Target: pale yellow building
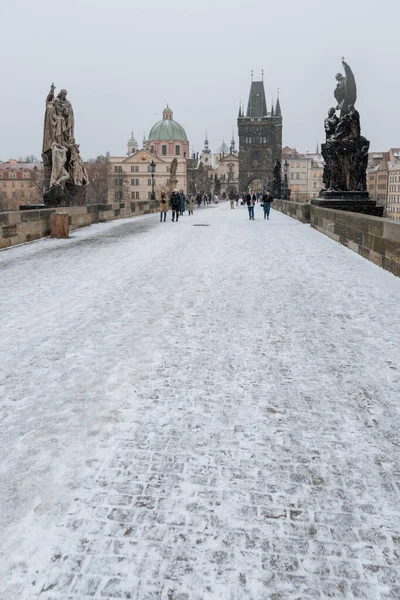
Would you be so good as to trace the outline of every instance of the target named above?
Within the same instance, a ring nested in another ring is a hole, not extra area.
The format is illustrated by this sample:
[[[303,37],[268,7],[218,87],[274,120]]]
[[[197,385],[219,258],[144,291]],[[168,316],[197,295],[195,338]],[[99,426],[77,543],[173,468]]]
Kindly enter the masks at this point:
[[[154,160],[155,166],[154,178],[156,199],[160,198],[161,191],[165,190],[168,194],[172,191],[169,185],[170,171],[170,167],[173,157],[160,157],[145,149],[141,149],[127,157],[109,157],[110,172],[109,201],[142,201],[151,199],[152,187],[152,181],[151,164]],[[186,163],[186,158],[181,157],[177,157],[176,187],[181,188],[186,192],[187,186]]]
[[[283,150],[283,175],[286,160],[288,164],[288,181],[291,192],[291,200],[299,202],[308,202],[317,197],[324,186],[323,181],[323,173],[324,165],[322,156],[319,152],[314,154],[307,153],[302,155],[295,150],[286,146]]]
[[[388,171],[388,180],[387,203],[387,207],[386,216],[391,219],[398,221],[400,221],[400,161],[392,163]]]
[[[163,112],[163,118],[152,127],[147,140],[144,140],[144,147],[140,150],[132,132],[131,138],[128,143],[128,155],[124,157],[108,157],[110,167],[109,176],[109,201],[143,201],[151,199],[152,189],[152,172],[151,165],[153,161],[155,165],[154,176],[154,189],[157,201],[163,189],[170,195],[174,186],[187,192],[187,169],[186,165],[189,154],[189,142],[184,128],[174,120],[172,110],[167,106]],[[171,162],[175,159],[177,163],[177,168],[173,186],[170,181]]]

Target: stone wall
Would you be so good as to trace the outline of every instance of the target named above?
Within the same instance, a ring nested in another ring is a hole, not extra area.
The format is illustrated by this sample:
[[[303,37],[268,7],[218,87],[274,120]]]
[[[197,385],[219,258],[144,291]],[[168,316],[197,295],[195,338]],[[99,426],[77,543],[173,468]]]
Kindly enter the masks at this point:
[[[52,208],[18,211],[0,212],[0,250],[11,246],[36,240],[50,235],[50,228],[51,214],[55,212],[68,213],[70,230],[91,225],[93,223],[107,222],[117,219],[152,213],[158,211],[158,203],[154,201],[135,201],[126,203],[115,203],[104,205],[94,205]]]
[[[311,227],[358,253],[369,260],[400,277],[400,223],[389,219],[346,211],[341,211],[288,201],[280,200],[274,200],[272,207],[281,212],[304,223],[311,223]]]
[[[272,204],[272,208],[281,212],[304,223],[310,223],[310,204],[297,203],[291,201],[274,199]]]
[[[400,223],[387,219],[345,211],[340,211],[311,206],[311,226],[315,229],[344,245],[371,261],[396,275],[400,277]]]

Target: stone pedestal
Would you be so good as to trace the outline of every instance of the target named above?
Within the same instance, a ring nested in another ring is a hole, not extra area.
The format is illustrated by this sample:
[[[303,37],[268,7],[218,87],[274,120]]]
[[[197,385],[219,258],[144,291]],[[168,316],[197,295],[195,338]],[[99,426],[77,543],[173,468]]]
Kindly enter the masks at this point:
[[[44,193],[44,200],[46,207],[76,206],[81,206],[85,204],[86,192],[86,187],[70,185],[67,183],[64,188],[58,187],[54,187]]]
[[[350,134],[351,121],[346,116],[339,123],[336,129],[337,133],[326,141],[322,146],[322,152],[325,163],[324,174],[323,178],[326,189],[322,190],[318,198],[312,200],[311,204],[320,207],[379,216],[383,215],[383,207],[377,205],[375,200],[370,199],[367,189],[366,174],[368,159],[369,141],[362,136],[339,138],[342,133]]]
[[[178,187],[178,178],[168,179],[168,194],[171,195],[174,189]]]
[[[337,192],[337,194],[341,194],[341,196],[329,196],[321,195],[325,192],[322,192],[320,197],[312,200],[310,204],[324,208],[353,212],[376,216],[383,216],[384,207],[377,205],[376,201],[369,198],[368,192],[361,193],[351,192]]]

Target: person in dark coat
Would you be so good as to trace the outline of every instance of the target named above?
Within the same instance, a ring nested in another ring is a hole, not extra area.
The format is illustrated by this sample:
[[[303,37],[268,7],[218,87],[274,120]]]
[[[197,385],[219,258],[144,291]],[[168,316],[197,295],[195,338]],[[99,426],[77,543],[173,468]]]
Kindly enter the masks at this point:
[[[198,207],[200,207],[202,202],[202,197],[200,193],[197,193],[196,200]]]
[[[254,209],[255,201],[254,201],[251,193],[249,191],[246,195],[246,202],[248,209],[249,216],[249,220],[254,220]]]
[[[273,198],[269,190],[267,190],[265,195],[263,196],[262,201],[262,205],[264,213],[264,219],[269,219],[271,204],[273,200]]]
[[[180,195],[177,189],[174,189],[174,190],[170,198],[170,204],[172,211],[172,222],[178,222],[180,211],[181,202]]]
[[[186,209],[185,205],[186,203],[186,198],[183,190],[182,188],[179,192],[180,202],[180,215],[183,215]]]

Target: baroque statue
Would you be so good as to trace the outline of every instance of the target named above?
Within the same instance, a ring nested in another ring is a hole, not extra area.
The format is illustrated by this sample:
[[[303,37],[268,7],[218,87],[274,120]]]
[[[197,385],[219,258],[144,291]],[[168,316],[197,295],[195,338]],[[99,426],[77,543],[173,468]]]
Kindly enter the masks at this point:
[[[313,199],[312,203],[330,208],[335,207],[344,210],[349,210],[371,214],[382,214],[381,208],[376,206],[376,202],[369,199],[369,194],[367,190],[367,178],[368,154],[370,142],[361,135],[360,116],[355,107],[355,103],[357,99],[357,89],[354,75],[350,67],[343,58],[342,63],[345,74],[337,73],[336,78],[337,83],[333,94],[337,103],[336,107],[331,107],[324,121],[326,140],[321,149],[325,164],[323,176],[324,187],[318,199]],[[335,113],[339,112],[339,116]]]
[[[46,99],[42,155],[45,173],[44,190],[44,200],[46,205],[52,206],[84,204],[86,188],[89,182],[87,172],[80,154],[79,147],[74,136],[74,115],[71,103],[67,99],[67,92],[64,88],[55,96],[55,87],[53,83]]]
[[[174,179],[176,176],[177,169],[178,165],[178,162],[176,158],[175,158],[171,161],[170,170],[170,179]]]
[[[345,73],[345,77],[340,73],[336,74],[337,85],[334,94],[337,104],[336,110],[340,111],[340,118],[349,113],[350,107],[354,105],[357,99],[357,89],[354,74],[349,66],[343,58],[342,63]]]

